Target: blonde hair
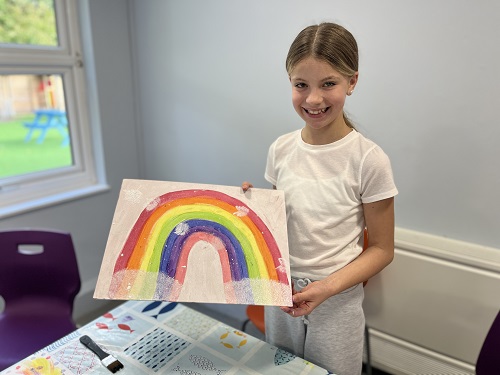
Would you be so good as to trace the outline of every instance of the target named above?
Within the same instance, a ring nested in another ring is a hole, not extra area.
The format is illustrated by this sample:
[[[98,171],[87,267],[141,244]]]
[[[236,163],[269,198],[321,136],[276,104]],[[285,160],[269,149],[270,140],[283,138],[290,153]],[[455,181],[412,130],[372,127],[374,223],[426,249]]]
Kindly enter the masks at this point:
[[[291,45],[286,60],[286,69],[289,75],[298,63],[306,58],[311,57],[327,62],[336,70],[344,76],[349,79],[358,71],[359,59],[357,42],[352,34],[346,28],[334,23],[320,23],[322,24],[308,26],[299,33]],[[353,129],[356,129],[344,112],[343,114],[346,124]]]

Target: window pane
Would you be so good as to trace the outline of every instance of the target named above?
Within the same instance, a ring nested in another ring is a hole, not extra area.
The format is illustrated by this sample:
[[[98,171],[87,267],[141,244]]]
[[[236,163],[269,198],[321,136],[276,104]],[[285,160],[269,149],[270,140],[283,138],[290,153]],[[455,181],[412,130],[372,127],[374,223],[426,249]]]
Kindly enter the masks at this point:
[[[60,75],[0,75],[0,178],[14,177],[30,173],[44,171],[73,165],[68,119],[65,108],[63,80]]]
[[[31,45],[54,46],[58,46],[58,40],[56,23],[56,19],[53,0],[0,0],[0,43],[11,44]]]

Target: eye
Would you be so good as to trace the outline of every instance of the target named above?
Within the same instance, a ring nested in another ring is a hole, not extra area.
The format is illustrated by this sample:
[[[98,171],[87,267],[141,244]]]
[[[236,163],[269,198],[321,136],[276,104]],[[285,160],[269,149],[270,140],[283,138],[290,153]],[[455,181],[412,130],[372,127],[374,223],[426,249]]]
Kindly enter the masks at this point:
[[[300,82],[297,83],[296,84],[295,82],[294,87],[301,89],[299,88],[304,88],[308,86],[304,83]]]
[[[325,82],[324,85],[326,87],[332,87],[336,85],[336,83],[331,81],[327,81],[329,82]]]

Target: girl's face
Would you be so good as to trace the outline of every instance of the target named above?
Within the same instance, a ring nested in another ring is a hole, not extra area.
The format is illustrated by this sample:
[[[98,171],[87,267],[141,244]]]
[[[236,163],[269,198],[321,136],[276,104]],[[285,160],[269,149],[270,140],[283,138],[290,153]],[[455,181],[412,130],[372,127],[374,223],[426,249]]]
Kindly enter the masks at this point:
[[[314,130],[333,130],[338,131],[347,126],[343,118],[343,111],[346,95],[350,94],[356,84],[358,76],[357,72],[349,79],[342,75],[328,63],[324,61],[309,57],[299,62],[291,72],[290,79],[292,86],[292,100],[294,108],[301,118],[306,122],[306,126]]]

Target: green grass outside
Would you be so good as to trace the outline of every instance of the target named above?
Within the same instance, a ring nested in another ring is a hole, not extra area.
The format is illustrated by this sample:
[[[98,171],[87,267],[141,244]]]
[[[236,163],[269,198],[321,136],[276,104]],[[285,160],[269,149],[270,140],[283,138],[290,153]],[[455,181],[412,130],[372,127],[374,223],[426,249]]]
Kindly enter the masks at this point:
[[[30,140],[25,141],[28,130],[22,123],[32,121],[34,117],[33,115],[19,117],[9,121],[0,121],[0,178],[4,178],[24,174],[68,166],[72,165],[72,155],[70,146],[62,146],[63,136],[55,129],[50,129],[47,133],[44,142],[40,144],[36,143],[41,130],[34,131]]]

